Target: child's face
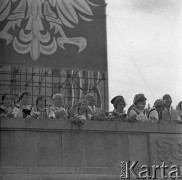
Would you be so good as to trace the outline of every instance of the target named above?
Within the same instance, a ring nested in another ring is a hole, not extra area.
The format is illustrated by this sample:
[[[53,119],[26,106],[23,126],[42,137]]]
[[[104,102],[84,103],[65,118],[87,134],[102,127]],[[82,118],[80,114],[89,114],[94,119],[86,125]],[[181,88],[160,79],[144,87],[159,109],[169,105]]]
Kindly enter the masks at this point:
[[[146,103],[144,100],[143,102],[139,102],[136,104],[136,108],[140,110],[144,110]]]
[[[47,103],[47,107],[49,108],[53,106],[53,104],[52,100],[49,100]]]
[[[79,107],[81,111],[86,111],[87,107],[87,103],[85,102],[81,102],[80,107]]]
[[[11,106],[12,102],[12,98],[11,95],[6,95],[3,101],[4,106],[8,107]]]
[[[165,106],[159,106],[158,111],[161,112],[165,109]]]
[[[88,104],[91,106],[95,105],[95,97],[93,96],[89,96],[91,97],[87,97]]]
[[[42,98],[42,99],[38,101],[37,105],[42,108],[45,106],[45,98]]]
[[[124,109],[125,105],[125,103],[123,102],[119,102],[117,105],[117,109],[118,111],[122,111]]]
[[[29,95],[25,94],[25,96],[24,94],[21,100],[22,105],[26,105],[24,106],[28,105]]]

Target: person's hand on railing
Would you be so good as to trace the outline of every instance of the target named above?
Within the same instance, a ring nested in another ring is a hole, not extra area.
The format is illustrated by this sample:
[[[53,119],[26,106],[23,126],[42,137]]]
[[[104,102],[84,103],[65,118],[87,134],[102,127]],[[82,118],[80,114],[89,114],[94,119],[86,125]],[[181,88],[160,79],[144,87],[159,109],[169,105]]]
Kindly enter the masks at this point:
[[[66,113],[65,109],[61,109],[61,110],[55,112],[55,116],[56,118],[60,118],[60,117],[65,115]]]
[[[136,114],[132,116],[126,118],[126,122],[137,122],[136,117],[137,115]]]
[[[151,117],[148,119],[150,119],[152,123],[155,123],[160,121],[155,118],[155,117]]]
[[[39,119],[40,113],[41,112],[34,112],[31,116],[31,118],[34,118]]]

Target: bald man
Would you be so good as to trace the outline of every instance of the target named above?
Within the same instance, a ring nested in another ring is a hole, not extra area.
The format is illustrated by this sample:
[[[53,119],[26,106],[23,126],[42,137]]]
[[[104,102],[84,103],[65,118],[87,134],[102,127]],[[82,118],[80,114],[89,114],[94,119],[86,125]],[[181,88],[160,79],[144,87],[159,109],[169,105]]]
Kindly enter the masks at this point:
[[[52,104],[53,102],[52,106],[49,111],[48,117],[51,118],[55,118],[60,119],[58,118],[64,117],[64,119],[67,115],[67,113],[64,107],[64,99],[61,93],[57,93],[53,95],[52,100]]]

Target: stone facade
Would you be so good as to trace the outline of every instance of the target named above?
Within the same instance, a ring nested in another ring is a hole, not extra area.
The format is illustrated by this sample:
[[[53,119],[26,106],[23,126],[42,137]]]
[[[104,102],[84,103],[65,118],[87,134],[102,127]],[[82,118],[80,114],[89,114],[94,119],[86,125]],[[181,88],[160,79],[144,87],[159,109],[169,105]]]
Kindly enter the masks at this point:
[[[83,126],[79,127],[70,123],[70,120],[64,119],[1,119],[1,139],[0,174],[0,179],[3,180],[64,180],[71,179],[80,180],[119,180],[121,171],[120,166],[120,161],[139,161],[135,168],[136,172],[140,171],[140,167],[143,165],[147,165],[150,167],[157,164],[161,165],[163,161],[168,165],[171,165],[176,162],[180,167],[182,153],[180,142],[182,138],[182,125],[173,123],[166,124],[162,123],[130,123],[115,121],[87,121]],[[164,153],[172,150],[175,152],[170,155]],[[170,158],[175,159],[175,161],[171,161]],[[160,174],[158,173],[158,179],[160,179]],[[162,157],[166,157],[165,161]]]

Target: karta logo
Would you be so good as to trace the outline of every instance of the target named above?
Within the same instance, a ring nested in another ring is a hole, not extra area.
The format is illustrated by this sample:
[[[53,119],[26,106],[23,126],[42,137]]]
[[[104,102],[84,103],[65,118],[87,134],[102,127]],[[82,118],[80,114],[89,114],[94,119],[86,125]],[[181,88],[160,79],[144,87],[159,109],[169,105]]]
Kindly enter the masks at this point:
[[[120,164],[121,171],[120,174],[120,178],[123,179],[134,179],[132,178],[139,179],[176,179],[180,179],[182,178],[180,174],[180,170],[178,166],[176,165],[167,166],[164,161],[161,165],[153,165],[150,167],[146,165],[141,165],[141,167],[138,167],[139,171],[137,173],[136,171],[136,167],[138,163],[138,161],[134,161],[131,163],[130,161],[126,162],[127,161],[122,161]]]

